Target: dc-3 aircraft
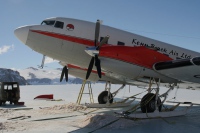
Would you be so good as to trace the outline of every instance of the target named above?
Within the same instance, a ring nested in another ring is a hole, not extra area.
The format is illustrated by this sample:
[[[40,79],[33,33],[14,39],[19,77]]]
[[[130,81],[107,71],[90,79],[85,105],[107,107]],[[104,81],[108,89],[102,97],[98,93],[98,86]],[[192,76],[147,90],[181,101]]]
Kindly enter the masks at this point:
[[[131,33],[107,26],[101,24],[99,20],[95,23],[69,18],[56,17],[54,18],[45,19],[40,25],[30,25],[17,28],[14,32],[17,38],[26,45],[35,51],[44,55],[60,61],[60,64],[64,66],[60,80],[62,81],[64,76],[68,81],[68,73],[74,76],[91,81],[96,81],[100,80],[115,84],[122,84],[121,90],[126,84],[138,86],[148,85],[147,94],[143,96],[140,103],[134,106],[132,110],[117,113],[119,115],[137,118],[168,117],[185,115],[187,111],[193,104],[188,102],[185,110],[179,111],[174,110],[180,103],[169,109],[162,110],[163,104],[166,100],[168,93],[178,85],[189,83],[192,85],[198,85],[200,82],[200,53],[182,48],[166,43]],[[102,92],[98,98],[99,106],[107,104],[112,106],[114,94],[110,92],[110,86],[108,89]],[[165,86],[167,85],[169,89],[163,94],[159,94],[159,90],[160,86]],[[136,110],[141,107],[141,112],[136,114],[133,110]],[[113,105],[123,106],[123,102]],[[152,85],[156,85],[157,87],[153,89]],[[92,68],[95,64],[96,68]]]

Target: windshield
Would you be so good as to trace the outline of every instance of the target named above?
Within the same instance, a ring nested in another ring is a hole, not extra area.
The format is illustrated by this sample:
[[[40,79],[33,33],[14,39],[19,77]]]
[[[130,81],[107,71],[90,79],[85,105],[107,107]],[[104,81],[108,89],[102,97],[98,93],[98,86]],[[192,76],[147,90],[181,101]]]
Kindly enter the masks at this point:
[[[41,25],[48,25],[53,26],[55,22],[55,20],[46,20],[42,22]]]

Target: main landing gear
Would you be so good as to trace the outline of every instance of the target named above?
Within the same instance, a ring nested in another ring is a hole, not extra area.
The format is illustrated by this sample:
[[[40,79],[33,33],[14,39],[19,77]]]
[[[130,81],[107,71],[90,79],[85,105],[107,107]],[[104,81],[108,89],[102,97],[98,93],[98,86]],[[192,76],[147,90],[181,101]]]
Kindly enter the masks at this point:
[[[106,82],[105,89],[104,91],[99,94],[98,99],[98,103],[100,104],[113,103],[113,94],[109,91],[111,90],[111,86],[110,82]],[[119,90],[123,88],[125,86],[122,86]]]
[[[151,79],[150,80],[148,92],[146,95],[144,95],[140,102],[128,110],[121,112],[114,112],[121,117],[124,117],[132,119],[138,118],[140,119],[155,118],[159,118],[179,116],[185,115],[187,112],[193,105],[191,102],[178,103],[177,105],[173,106],[169,109],[164,109],[162,110],[163,103],[166,101],[168,94],[171,90],[173,90],[176,85],[175,83],[169,85],[169,89],[164,93],[161,95],[159,95],[159,93],[160,87],[159,89],[160,83],[160,79],[157,80]],[[181,104],[188,104],[190,105],[185,108],[187,109],[179,110],[174,110]],[[152,82],[155,81],[157,86],[157,88],[152,88]],[[141,108],[141,112],[136,111]],[[155,94],[151,92],[154,90],[155,90]],[[162,98],[163,100],[160,99]]]
[[[157,86],[157,88],[151,88],[153,80],[152,82],[153,79],[150,79],[150,82],[148,92],[146,95],[144,95],[142,99],[141,98],[140,107],[142,112],[144,113],[148,113],[153,112],[157,109],[160,112],[162,108],[162,103],[165,103],[163,102],[165,101],[161,102],[161,97],[159,97],[159,91],[160,81],[156,82]],[[154,90],[157,92],[155,94],[151,92]],[[165,95],[166,97],[168,96],[166,95]]]
[[[104,91],[100,93],[98,97],[98,100],[99,104],[106,104],[107,102],[112,103],[113,103],[113,95],[107,91]]]
[[[109,82],[107,82],[105,86],[105,90],[99,94],[98,99],[98,103],[96,103],[86,104],[87,107],[94,108],[114,108],[121,107],[130,106],[130,105],[135,99],[128,101],[128,98],[122,101],[117,102],[113,102],[113,98],[117,95],[119,91],[125,87],[125,84],[122,85],[119,89],[112,93],[111,93],[110,89],[111,91],[111,83]]]
[[[145,95],[142,99],[140,103],[141,110],[143,113],[150,112],[154,112],[156,109],[156,105],[158,108],[160,112],[162,107],[161,102],[161,98],[160,100],[159,96],[156,103],[156,95],[152,93],[149,93]]]

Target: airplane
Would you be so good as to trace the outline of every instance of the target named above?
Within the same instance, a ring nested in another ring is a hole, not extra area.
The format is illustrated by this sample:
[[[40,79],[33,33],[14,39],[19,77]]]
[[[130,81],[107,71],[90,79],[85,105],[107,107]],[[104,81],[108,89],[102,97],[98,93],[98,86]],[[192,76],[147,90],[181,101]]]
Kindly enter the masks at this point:
[[[102,25],[100,19],[95,23],[76,19],[59,17],[54,17],[43,20],[41,24],[24,26],[15,29],[14,33],[19,40],[33,50],[44,55],[60,61],[60,63],[63,67],[63,69],[60,80],[62,81],[64,76],[68,81],[68,73],[74,76],[91,81],[104,81],[115,84],[126,84],[138,86],[149,85],[148,93],[142,98],[140,106],[143,113],[149,113],[158,111],[161,112],[161,108],[170,90],[173,90],[176,85],[187,83],[191,83],[191,85],[198,85],[200,82],[200,53],[183,48],[163,42],[132,33],[104,25]],[[109,90],[101,92],[98,98],[99,104],[104,104],[108,102],[113,103],[113,97]],[[168,85],[169,89],[163,94],[159,96],[159,87]],[[157,88],[156,93],[152,93],[152,84],[156,84]],[[163,101],[161,101],[161,97],[165,97]],[[96,65],[96,69],[92,67]]]

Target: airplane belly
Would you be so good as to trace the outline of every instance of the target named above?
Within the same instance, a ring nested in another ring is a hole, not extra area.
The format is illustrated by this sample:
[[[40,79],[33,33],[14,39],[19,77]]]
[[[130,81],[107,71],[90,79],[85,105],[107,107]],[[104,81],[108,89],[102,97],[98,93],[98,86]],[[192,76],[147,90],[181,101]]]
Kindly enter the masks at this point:
[[[109,72],[107,73],[115,73],[127,77],[127,79],[136,80],[144,80],[145,78],[149,78],[148,79],[153,77],[154,78],[160,78],[162,82],[167,83],[173,83],[178,82],[177,80],[158,73],[152,69],[150,69],[136,65],[137,64],[132,64],[125,62],[109,58],[100,57],[101,63],[101,68],[105,70]]]

